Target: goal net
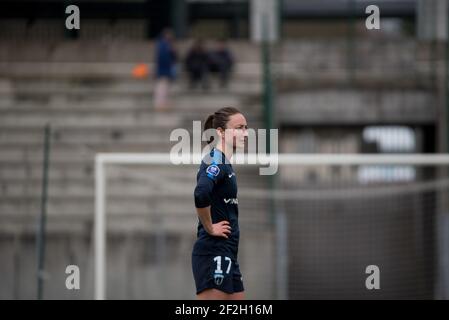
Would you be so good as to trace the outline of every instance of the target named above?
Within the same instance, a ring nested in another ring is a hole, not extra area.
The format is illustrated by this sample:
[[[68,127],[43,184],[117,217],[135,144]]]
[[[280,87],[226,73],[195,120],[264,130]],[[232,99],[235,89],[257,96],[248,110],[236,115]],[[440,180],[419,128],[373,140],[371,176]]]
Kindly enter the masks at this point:
[[[255,299],[368,299],[389,298],[414,299],[444,297],[448,289],[448,199],[449,179],[446,169],[449,164],[449,155],[332,155],[278,154],[277,159],[278,168],[275,175],[260,175],[261,164],[233,164],[237,177],[241,237],[238,258],[248,299]],[[99,154],[96,158],[95,269],[95,298],[138,299],[195,299],[195,289],[191,267],[191,252],[196,236],[197,217],[193,200],[198,163],[173,165],[168,154]]]

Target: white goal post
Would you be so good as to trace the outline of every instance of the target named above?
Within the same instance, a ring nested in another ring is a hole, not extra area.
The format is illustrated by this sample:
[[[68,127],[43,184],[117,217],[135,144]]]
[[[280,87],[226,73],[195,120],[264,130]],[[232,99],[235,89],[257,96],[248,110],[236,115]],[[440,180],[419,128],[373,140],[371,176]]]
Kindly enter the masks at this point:
[[[107,270],[106,261],[106,195],[107,179],[105,167],[110,164],[124,164],[128,165],[133,164],[170,164],[170,153],[100,153],[95,155],[95,202],[94,235],[94,298],[100,300],[106,299],[106,274]],[[427,166],[449,166],[449,154],[374,154],[277,154],[271,157],[280,164],[289,165],[300,165],[304,166],[317,165],[402,165]],[[248,159],[254,160],[252,165],[265,165],[265,162],[261,163],[259,155],[247,155]],[[191,155],[194,160],[192,164],[199,164],[201,160],[201,155]],[[270,154],[264,157],[270,158]]]

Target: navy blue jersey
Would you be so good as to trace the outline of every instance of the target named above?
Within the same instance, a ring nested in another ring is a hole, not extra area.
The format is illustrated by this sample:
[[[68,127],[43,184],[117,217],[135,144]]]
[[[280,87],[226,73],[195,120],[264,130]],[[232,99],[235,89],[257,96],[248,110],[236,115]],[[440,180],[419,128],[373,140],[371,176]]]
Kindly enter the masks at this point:
[[[198,237],[193,249],[193,255],[226,255],[233,259],[237,259],[239,239],[238,211],[237,188],[236,176],[233,170],[232,166],[221,151],[214,148],[209,155],[204,158],[200,166],[197,176],[197,185],[194,192],[195,204],[196,208],[202,208],[211,206],[211,219],[213,224],[225,220],[229,222],[231,229],[231,233],[228,238],[213,236],[209,235],[202,225],[198,220],[197,237]]]

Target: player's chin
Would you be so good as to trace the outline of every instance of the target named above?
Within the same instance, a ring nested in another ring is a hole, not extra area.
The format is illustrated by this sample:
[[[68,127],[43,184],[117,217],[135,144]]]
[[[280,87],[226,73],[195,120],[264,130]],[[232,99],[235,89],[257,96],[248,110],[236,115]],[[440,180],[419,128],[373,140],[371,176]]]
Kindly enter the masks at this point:
[[[242,141],[237,141],[237,145],[236,143],[238,149],[243,149],[245,146],[245,140],[240,140]]]

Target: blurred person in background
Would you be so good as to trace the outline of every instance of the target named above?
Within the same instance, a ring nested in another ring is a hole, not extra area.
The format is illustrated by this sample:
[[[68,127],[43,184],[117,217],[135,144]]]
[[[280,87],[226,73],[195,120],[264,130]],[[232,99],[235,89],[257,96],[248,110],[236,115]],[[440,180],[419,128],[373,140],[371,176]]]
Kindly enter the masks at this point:
[[[202,85],[203,89],[208,90],[209,86],[207,82],[208,60],[208,56],[207,52],[204,47],[202,39],[196,39],[189,50],[186,57],[185,62],[185,68],[189,76],[189,83],[190,89],[194,89],[200,84]]]
[[[176,74],[177,53],[174,44],[174,37],[172,31],[169,29],[164,29],[156,44],[155,52],[156,64],[156,81],[154,91],[154,108],[157,110],[164,110],[168,108],[170,104],[169,94],[171,82],[175,80]]]
[[[221,88],[228,88],[229,77],[233,67],[234,59],[232,53],[228,47],[226,41],[223,39],[219,39],[216,43],[215,48],[210,51],[208,55],[208,68],[209,72],[217,74],[219,78]]]

